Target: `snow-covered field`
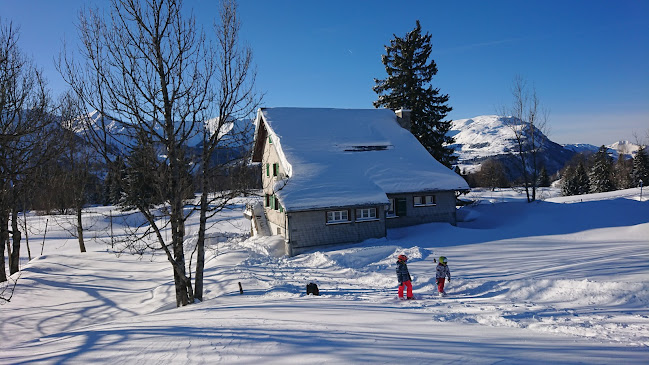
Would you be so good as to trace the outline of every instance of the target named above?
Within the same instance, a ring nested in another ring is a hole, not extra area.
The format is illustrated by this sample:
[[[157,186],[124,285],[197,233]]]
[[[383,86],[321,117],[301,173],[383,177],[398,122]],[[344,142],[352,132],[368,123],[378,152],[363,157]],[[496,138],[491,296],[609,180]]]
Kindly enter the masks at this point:
[[[469,194],[481,203],[459,209],[463,221],[455,227],[443,223],[390,230],[387,238],[308,253],[291,258],[278,254],[278,237],[247,238],[248,223],[238,210],[222,214],[222,221],[214,226],[206,268],[206,301],[176,309],[170,265],[160,255],[135,256],[111,253],[106,208],[91,208],[84,219],[93,224],[86,236],[89,253],[79,254],[77,243],[64,228],[67,223],[62,217],[29,216],[32,262],[24,262],[11,302],[0,305],[0,364],[37,363],[188,363],[373,363],[486,363],[649,363],[649,200],[640,201],[638,188],[617,192],[576,197],[557,197],[554,189],[541,192],[543,200],[528,205],[516,191],[475,191]],[[396,300],[395,259],[398,254],[407,254],[417,301]],[[433,257],[447,256],[453,277],[444,299],[435,296]],[[305,296],[305,284],[317,282],[322,296]],[[115,234],[124,227],[113,221]],[[244,295],[239,294],[238,281],[244,286]],[[43,237],[46,220],[49,228],[44,242]]]

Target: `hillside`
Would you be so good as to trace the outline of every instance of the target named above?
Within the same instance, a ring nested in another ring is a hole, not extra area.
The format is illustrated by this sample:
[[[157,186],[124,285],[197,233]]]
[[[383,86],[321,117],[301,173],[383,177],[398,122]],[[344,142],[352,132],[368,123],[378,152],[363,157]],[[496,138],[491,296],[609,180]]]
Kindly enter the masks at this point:
[[[12,300],[1,307],[0,335],[5,339],[1,358],[4,363],[269,363],[286,364],[311,363],[534,363],[645,364],[649,342],[649,201],[640,201],[638,188],[610,193],[558,198],[555,190],[542,190],[546,200],[528,204],[515,191],[473,191],[471,196],[481,204],[461,208],[459,225],[433,224],[390,230],[387,238],[311,252],[291,258],[278,254],[282,242],[274,237],[245,238],[250,226],[238,210],[223,213],[214,227],[206,267],[206,301],[183,308],[175,308],[171,271],[163,256],[151,255],[140,257],[111,253],[105,214],[111,207],[90,209],[83,218],[93,222],[87,245],[91,252],[80,254],[66,230],[66,217],[28,216],[35,237],[42,236],[46,219],[50,224],[46,241],[32,240],[32,252],[44,253],[22,267]],[[406,253],[417,301],[396,300],[395,257]],[[448,256],[453,280],[447,285],[448,298],[439,298],[434,292],[435,257]],[[322,296],[305,296],[305,284],[316,282]],[[237,282],[243,283],[244,295],[239,294]]]
[[[514,179],[521,174],[515,156],[511,155],[517,151],[516,143],[513,130],[507,124],[509,118],[501,117],[494,115],[488,115],[467,119],[453,120],[451,134],[456,138],[454,146],[457,155],[461,171],[471,172],[479,170],[479,165],[487,159],[496,159],[502,163],[509,178]],[[549,174],[553,174],[564,166],[566,162],[570,160],[575,153],[552,141],[540,131],[536,130],[535,138],[541,149],[540,157]]]
[[[458,157],[458,165],[462,171],[471,172],[478,170],[481,163],[488,159],[495,159],[503,163],[510,178],[520,175],[517,163],[511,153],[517,151],[513,131],[506,124],[508,118],[492,115],[485,115],[467,119],[452,120],[452,130],[448,133],[455,137],[456,142],[453,146]],[[542,162],[551,175],[560,169],[577,153],[595,153],[600,147],[588,144],[580,144],[560,145],[552,141],[541,131],[537,131],[536,140],[540,142]],[[619,141],[607,146],[609,150],[609,154],[616,159],[620,156],[631,158],[640,147],[627,141]]]

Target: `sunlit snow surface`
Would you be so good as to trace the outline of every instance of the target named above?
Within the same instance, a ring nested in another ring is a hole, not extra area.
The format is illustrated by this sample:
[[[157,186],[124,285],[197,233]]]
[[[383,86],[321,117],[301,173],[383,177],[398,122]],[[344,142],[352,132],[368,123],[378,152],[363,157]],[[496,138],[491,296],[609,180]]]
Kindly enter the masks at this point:
[[[0,334],[3,339],[0,364],[33,363],[189,363],[338,363],[508,363],[647,363],[649,351],[649,201],[639,199],[639,188],[616,192],[575,197],[557,197],[556,190],[542,190],[541,201],[526,204],[520,193],[512,191],[474,191],[468,195],[479,204],[460,208],[458,227],[439,223],[387,231],[388,237],[287,258],[281,254],[283,241],[278,237],[246,237],[250,229],[239,208],[221,215],[222,220],[212,228],[206,270],[204,302],[182,308],[175,308],[172,272],[163,255],[135,256],[111,253],[107,216],[110,208],[90,208],[86,214],[88,253],[79,254],[77,242],[68,235],[69,221],[61,216],[29,216],[32,262],[24,262],[11,302],[0,305]],[[417,301],[396,300],[395,260],[398,254],[406,254]],[[441,255],[448,257],[452,275],[447,298],[436,297],[433,259]],[[305,296],[305,284],[317,282],[322,296]],[[114,220],[113,232],[121,232],[124,226]],[[190,221],[188,232],[195,232],[196,222]],[[238,281],[243,285],[244,295],[239,295]],[[43,236],[46,221],[49,225],[45,242]]]

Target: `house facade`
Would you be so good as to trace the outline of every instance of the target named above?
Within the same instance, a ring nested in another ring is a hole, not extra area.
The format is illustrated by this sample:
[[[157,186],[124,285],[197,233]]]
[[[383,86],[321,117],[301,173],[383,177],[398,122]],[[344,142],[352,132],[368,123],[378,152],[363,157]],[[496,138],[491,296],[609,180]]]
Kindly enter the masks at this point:
[[[435,160],[407,129],[409,125],[408,116],[383,109],[267,108],[262,108],[257,113],[253,161],[262,165],[263,203],[263,217],[252,217],[253,228],[262,218],[269,234],[284,236],[286,254],[293,255],[318,247],[335,244],[359,242],[372,238],[386,237],[387,229],[433,222],[456,223],[455,191],[468,190],[466,182],[459,176]]]

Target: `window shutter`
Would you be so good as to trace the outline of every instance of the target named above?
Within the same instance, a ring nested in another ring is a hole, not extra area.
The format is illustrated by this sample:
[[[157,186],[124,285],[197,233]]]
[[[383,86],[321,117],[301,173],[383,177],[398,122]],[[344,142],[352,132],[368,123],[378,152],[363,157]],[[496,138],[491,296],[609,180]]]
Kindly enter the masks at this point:
[[[270,169],[269,165],[270,167],[269,163],[266,163],[266,176],[269,177],[270,175]]]

